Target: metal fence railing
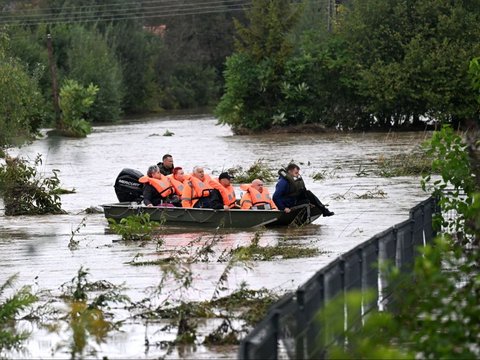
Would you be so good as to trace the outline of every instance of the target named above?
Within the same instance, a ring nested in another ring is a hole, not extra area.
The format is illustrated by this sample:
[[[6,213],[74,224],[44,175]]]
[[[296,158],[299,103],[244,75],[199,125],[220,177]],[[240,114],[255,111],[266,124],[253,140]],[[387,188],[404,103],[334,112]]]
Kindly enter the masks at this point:
[[[323,357],[324,351],[333,339],[329,329],[328,318],[321,322],[315,320],[315,316],[327,301],[353,290],[374,292],[374,298],[369,298],[356,308],[335,315],[342,316],[346,329],[361,325],[362,316],[373,309],[381,309],[384,300],[389,296],[385,277],[379,264],[390,262],[407,274],[411,272],[417,252],[417,248],[431,242],[435,235],[432,225],[433,214],[437,211],[435,199],[430,198],[411,208],[409,219],[375,236],[342,255],[320,270],[294,293],[286,295],[271,307],[267,315],[247,336],[241,343],[238,355],[240,359],[315,358]],[[337,316],[334,321],[340,321]]]

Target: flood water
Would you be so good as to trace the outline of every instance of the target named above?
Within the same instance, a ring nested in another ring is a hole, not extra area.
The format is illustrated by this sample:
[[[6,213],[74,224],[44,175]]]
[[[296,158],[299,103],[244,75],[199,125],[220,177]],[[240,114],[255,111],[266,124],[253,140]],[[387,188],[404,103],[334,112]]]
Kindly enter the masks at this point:
[[[11,150],[10,154],[34,159],[37,153],[44,155],[42,169],[48,173],[53,169],[58,169],[63,189],[75,189],[75,193],[62,195],[62,206],[68,215],[6,217],[0,210],[0,285],[12,274],[18,273],[17,286],[32,285],[35,290],[49,290],[55,295],[60,294],[60,286],[74,277],[81,266],[89,270],[89,280],[106,280],[114,284],[124,284],[126,294],[135,302],[151,296],[150,290],[159,284],[163,271],[157,266],[132,266],[127,263],[140,254],[144,260],[155,259],[158,253],[155,242],[143,244],[118,241],[121,237],[110,232],[103,214],[85,215],[86,208],[116,201],[113,185],[116,177],[122,168],[134,168],[145,173],[148,166],[159,161],[164,153],[173,154],[175,164],[189,171],[196,165],[204,166],[207,172],[218,175],[222,170],[241,165],[247,169],[256,159],[262,159],[275,170],[293,160],[300,164],[306,184],[336,215],[332,217],[320,218],[304,228],[264,230],[260,240],[260,245],[275,245],[279,243],[291,243],[322,250],[321,255],[311,258],[255,262],[249,270],[241,266],[234,268],[228,279],[229,291],[234,291],[244,280],[251,289],[269,288],[279,293],[295,289],[322,267],[338,256],[377,233],[408,218],[408,210],[428,196],[420,188],[419,177],[381,178],[370,173],[366,176],[363,170],[372,168],[372,161],[379,157],[410,151],[429,135],[424,133],[374,134],[270,134],[234,137],[229,127],[216,126],[216,120],[210,116],[180,116],[176,115],[132,121],[110,126],[95,126],[93,133],[84,139],[44,138],[20,149]],[[161,347],[145,347],[145,336],[152,343],[165,338],[173,340],[175,333],[166,334],[140,320],[126,319],[126,312],[117,308],[117,320],[127,320],[120,330],[111,333],[106,343],[96,346],[97,354],[86,357],[133,358],[157,358],[166,354]],[[211,231],[165,231],[163,250],[181,247],[202,236],[201,242],[219,236],[217,248],[221,250],[249,244],[255,231],[223,231],[215,236]],[[21,352],[6,354],[13,357],[32,358],[66,358],[69,353],[56,348],[68,339],[66,333],[49,333],[46,329],[26,324],[32,334]],[[179,295],[185,300],[209,300],[226,265],[213,260],[192,265],[193,277],[192,289]],[[207,347],[199,345],[194,348],[176,349],[166,357],[205,358],[236,357],[236,347]],[[84,225],[73,238],[79,242],[79,249],[70,250],[68,246],[72,233],[85,217]],[[314,181],[311,176],[322,171],[327,175],[324,181]],[[368,193],[385,195],[367,199],[357,197]],[[162,136],[168,129],[174,136]],[[275,184],[268,184],[272,194]]]

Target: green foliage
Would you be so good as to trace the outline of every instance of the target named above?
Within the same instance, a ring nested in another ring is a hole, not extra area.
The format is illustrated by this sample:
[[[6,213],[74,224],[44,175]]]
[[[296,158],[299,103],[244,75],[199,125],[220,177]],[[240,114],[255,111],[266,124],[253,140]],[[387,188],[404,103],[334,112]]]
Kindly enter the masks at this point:
[[[433,158],[431,153],[427,153],[422,149],[416,149],[408,153],[397,154],[389,157],[381,156],[376,160],[376,164],[379,168],[375,171],[379,176],[386,177],[411,176],[421,176],[428,174],[437,174],[439,169],[433,169],[432,162]]]
[[[160,228],[162,224],[157,222],[151,221],[149,213],[144,213],[142,214],[129,216],[121,219],[118,224],[114,219],[108,219],[109,225],[112,230],[116,233],[122,236],[122,239],[128,241],[142,241],[151,240],[154,234],[154,232]]]
[[[280,259],[288,259],[295,258],[312,257],[318,255],[319,250],[315,248],[305,248],[300,246],[290,245],[279,245],[274,247],[270,246],[263,247],[258,244],[260,238],[255,237],[250,245],[246,247],[238,247],[232,250],[231,251],[231,256],[240,259],[245,260],[270,261]]]
[[[228,172],[234,176],[235,176],[234,183],[250,183],[256,179],[260,179],[266,182],[273,182],[276,178],[275,172],[271,170],[266,162],[262,159],[258,159],[247,169],[245,170],[240,166],[233,168],[228,169]]]
[[[4,147],[21,144],[26,140],[30,139],[37,131],[42,122],[44,115],[45,105],[38,87],[38,77],[40,72],[35,72],[30,76],[25,66],[18,60],[6,54],[5,49],[8,45],[8,41],[0,34],[0,94],[2,94],[0,98],[0,147]]]
[[[442,210],[443,217],[440,218],[441,225],[450,231],[457,231],[464,230],[468,233],[468,229],[463,229],[466,215],[473,203],[473,199],[474,193],[480,189],[476,189],[475,181],[472,175],[472,170],[468,152],[467,146],[460,136],[454,132],[452,128],[448,126],[443,126],[441,130],[434,133],[431,139],[426,144],[428,154],[434,158],[432,165],[432,171],[440,174],[441,179],[434,179],[429,175],[424,177],[422,181],[422,188],[427,191],[431,192],[439,198],[439,204]],[[458,214],[453,219],[446,216],[450,211],[454,211]]]
[[[155,72],[155,68],[157,57],[162,56],[166,51],[162,40],[158,37],[144,31],[141,21],[123,21],[109,25],[105,32],[107,40],[113,50],[114,50],[119,63],[120,62],[123,81],[123,95],[122,108],[127,113],[142,113],[159,110],[160,93],[157,76]]]
[[[58,177],[58,170],[52,170],[53,175],[49,177],[40,176],[37,171],[37,167],[43,162],[39,154],[31,165],[29,161],[19,158],[7,158],[6,164],[0,167],[0,193],[3,195],[6,215],[30,215],[53,214],[61,214],[65,212],[61,209],[61,200],[58,194],[58,190],[60,186],[60,181]]]
[[[99,89],[96,100],[93,104],[88,113],[88,117],[97,122],[105,122],[117,120],[121,112],[121,104],[123,95],[122,82],[122,75],[119,64],[115,57],[113,52],[108,46],[104,38],[94,29],[86,29],[80,26],[75,26],[69,29],[70,45],[66,53],[68,60],[68,77],[77,81],[83,85],[92,84],[96,85]]]
[[[15,328],[16,319],[20,312],[25,310],[37,301],[37,297],[31,293],[31,289],[28,287],[24,287],[16,291],[8,297],[5,297],[5,291],[13,286],[16,276],[10,276],[0,287],[0,351],[7,349],[18,348],[21,346],[21,342],[28,338],[29,334],[26,332],[18,332]]]
[[[212,99],[216,99],[218,95],[218,86],[216,80],[216,75],[215,70],[211,67],[205,66],[201,66],[194,64],[185,64],[174,70],[162,83],[163,89],[160,95],[160,104],[163,108],[170,109],[182,109],[192,108],[210,105]],[[161,76],[163,80],[166,74]]]
[[[271,1],[254,1],[252,9],[256,15],[248,13],[250,21],[249,27],[239,26],[236,51],[227,61],[225,76],[225,92],[216,110],[220,123],[231,125],[236,132],[245,128],[253,130],[265,129],[273,125],[282,126],[315,123],[334,128],[353,129],[425,128],[424,118],[455,124],[478,118],[467,70],[470,59],[480,52],[480,30],[477,25],[480,20],[480,8],[473,2],[438,0],[402,1],[354,0],[337,8],[338,12],[331,19],[319,2],[305,1],[304,11],[296,27],[294,22],[281,32],[285,37],[278,37],[278,27],[274,19],[279,10],[274,10]],[[285,15],[286,23],[296,17]],[[327,22],[334,31],[327,34]],[[298,45],[295,49],[291,44],[293,37]],[[276,47],[271,41],[276,38]]]
[[[99,90],[98,86],[91,84],[86,88],[74,80],[66,80],[60,90],[60,107],[62,111],[64,129],[62,129],[64,134],[75,137],[84,137],[91,132],[91,128],[90,123],[83,118],[88,112],[94,103],[97,94]]]
[[[64,292],[62,295],[68,307],[67,319],[68,327],[68,331],[71,332],[71,338],[69,342],[63,346],[69,349],[72,359],[81,358],[88,348],[93,348],[90,342],[90,338],[98,344],[104,343],[112,330],[116,329],[117,325],[108,319],[106,313],[103,309],[112,303],[129,303],[129,298],[122,294],[122,288],[104,281],[94,282],[87,281],[88,270],[81,267],[78,271],[77,275],[69,283],[62,285]],[[89,292],[94,291],[98,292],[102,290],[100,294],[90,299]]]
[[[396,126],[408,126],[410,121],[417,122],[420,116],[430,116],[443,121],[463,120],[475,115],[475,110],[472,106],[472,95],[467,74],[467,68],[470,58],[479,52],[480,31],[476,25],[480,19],[479,6],[460,1],[456,2],[429,0],[423,0],[414,2],[369,0],[365,1],[353,0],[339,32],[341,37],[345,38],[349,44],[352,55],[359,63],[359,78],[356,84],[358,94],[362,97],[361,101],[368,111],[376,117],[377,123],[371,125],[390,127],[392,123]],[[465,29],[469,29],[469,36],[464,36]]]
[[[448,239],[438,238],[433,246],[427,245],[416,259],[413,277],[394,271],[389,281],[394,284],[393,297],[388,304],[395,312],[374,312],[365,317],[363,327],[359,329],[355,327],[347,331],[344,336],[349,340],[344,343],[337,343],[328,349],[327,358],[347,359],[366,358],[410,358],[419,357],[428,359],[447,358],[478,358],[480,352],[477,346],[480,320],[480,307],[478,303],[478,294],[480,290],[480,280],[477,269],[479,257],[477,252],[466,253],[459,247],[452,247]],[[344,325],[343,318],[337,315],[344,312],[343,301],[334,301],[317,317],[330,332],[331,339],[343,333]],[[347,307],[359,308],[362,301],[362,295],[357,293],[348,293],[347,298]],[[363,302],[368,295],[363,294]]]
[[[477,102],[480,103],[480,59],[479,57],[475,57],[470,61],[469,68],[469,73],[471,80],[471,85],[473,89],[477,92]]]
[[[235,45],[237,52],[227,60],[225,74],[225,92],[216,110],[220,123],[230,125],[236,130],[243,128],[255,130],[269,128],[281,113],[276,108],[281,97],[281,79],[285,65],[293,50],[292,42],[288,35],[298,18],[298,12],[288,0],[271,1],[267,0],[256,0],[252,2],[252,6],[246,13],[249,22],[246,26],[236,20],[237,37]]]
[[[225,91],[220,102],[217,106],[215,112],[218,117],[221,124],[229,124],[236,132],[243,128],[258,129],[266,127],[271,120],[270,116],[263,107],[262,98],[258,96],[260,92],[265,92],[266,88],[262,87],[262,80],[266,78],[261,74],[261,65],[265,62],[256,63],[252,58],[247,55],[239,53],[227,58],[224,76],[225,80]]]

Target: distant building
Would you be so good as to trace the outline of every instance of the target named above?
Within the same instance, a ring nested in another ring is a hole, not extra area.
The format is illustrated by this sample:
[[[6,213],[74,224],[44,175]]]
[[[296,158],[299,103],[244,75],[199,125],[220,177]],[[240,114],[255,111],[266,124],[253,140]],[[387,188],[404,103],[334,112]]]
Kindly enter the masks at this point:
[[[162,25],[143,26],[143,29],[148,32],[149,32],[155,35],[163,38],[166,32],[167,26],[164,24],[160,24]]]

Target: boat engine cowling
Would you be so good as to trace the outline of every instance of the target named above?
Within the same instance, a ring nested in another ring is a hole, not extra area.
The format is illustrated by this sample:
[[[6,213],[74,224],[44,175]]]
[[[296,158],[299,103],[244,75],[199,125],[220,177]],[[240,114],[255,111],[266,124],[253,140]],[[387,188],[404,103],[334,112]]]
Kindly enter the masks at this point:
[[[138,202],[142,201],[143,197],[143,184],[137,180],[144,175],[139,171],[128,168],[124,168],[119,174],[116,179],[114,187],[117,197],[120,202]]]

